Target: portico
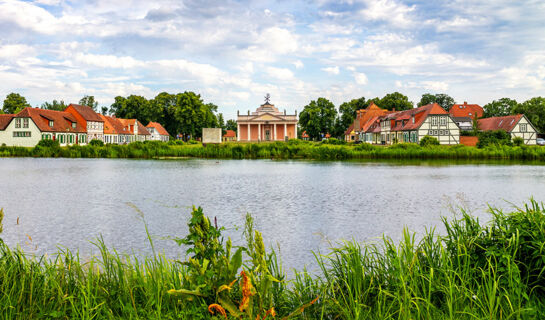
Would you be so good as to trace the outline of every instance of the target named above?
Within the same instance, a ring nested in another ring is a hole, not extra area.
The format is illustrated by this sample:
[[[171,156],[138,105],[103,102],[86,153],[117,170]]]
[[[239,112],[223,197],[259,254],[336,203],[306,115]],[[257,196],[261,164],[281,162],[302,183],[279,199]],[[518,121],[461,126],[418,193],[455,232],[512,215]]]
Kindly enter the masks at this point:
[[[248,115],[243,115],[237,114],[237,141],[282,141],[286,139],[292,139],[296,138],[297,126],[297,112],[293,115],[287,115],[285,110],[281,112],[273,105],[269,103],[270,95],[265,96],[265,104],[262,104],[256,111],[251,113],[248,110]]]

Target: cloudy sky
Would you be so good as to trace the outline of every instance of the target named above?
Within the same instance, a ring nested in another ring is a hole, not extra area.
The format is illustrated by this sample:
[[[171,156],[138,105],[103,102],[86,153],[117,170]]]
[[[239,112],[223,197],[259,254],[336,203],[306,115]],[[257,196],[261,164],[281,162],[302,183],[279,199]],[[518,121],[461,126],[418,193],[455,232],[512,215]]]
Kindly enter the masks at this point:
[[[101,105],[111,105],[115,96],[135,94],[151,98],[161,91],[175,92],[192,91],[200,93],[205,101],[215,103],[228,118],[234,117],[237,110],[255,109],[263,101],[264,94],[269,93],[279,109],[299,110],[312,99],[322,96],[330,99],[337,105],[352,98],[381,96],[388,92],[401,91],[416,103],[424,92],[449,93],[458,102],[466,101],[482,104],[506,96],[522,100],[545,93],[545,1],[467,0],[421,0],[273,1],[189,0],[185,1],[111,0],[79,1],[49,0],[23,1],[0,0],[0,93],[2,100],[9,92],[20,92],[34,106],[55,99],[76,103],[83,95],[94,95]]]

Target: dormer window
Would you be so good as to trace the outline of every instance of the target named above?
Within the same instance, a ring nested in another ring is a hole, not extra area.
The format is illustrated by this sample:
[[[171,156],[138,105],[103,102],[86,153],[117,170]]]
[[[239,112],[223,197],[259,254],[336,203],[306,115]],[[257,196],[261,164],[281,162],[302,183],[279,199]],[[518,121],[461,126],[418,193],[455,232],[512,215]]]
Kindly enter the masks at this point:
[[[415,118],[416,117],[412,116],[412,121],[413,125],[415,122]]]
[[[52,127],[54,126],[54,121],[53,120],[49,120],[49,126]]]
[[[76,122],[72,122],[72,128],[74,128],[75,130],[76,126]]]

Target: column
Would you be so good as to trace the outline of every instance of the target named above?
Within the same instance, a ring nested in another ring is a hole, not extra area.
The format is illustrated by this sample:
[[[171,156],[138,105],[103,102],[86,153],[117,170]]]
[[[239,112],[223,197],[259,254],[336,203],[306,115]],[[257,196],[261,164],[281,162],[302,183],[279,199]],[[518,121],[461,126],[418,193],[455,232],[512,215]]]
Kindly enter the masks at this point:
[[[284,136],[283,141],[287,135],[287,125],[288,124],[284,123]]]
[[[276,129],[276,124],[273,124],[274,138],[275,142],[277,140]]]
[[[250,123],[248,123],[247,136],[248,139],[246,140],[250,141],[251,139],[250,127]]]
[[[237,123],[237,141],[240,141],[240,124]]]
[[[258,123],[258,141],[262,140],[261,139],[261,125],[262,124]]]

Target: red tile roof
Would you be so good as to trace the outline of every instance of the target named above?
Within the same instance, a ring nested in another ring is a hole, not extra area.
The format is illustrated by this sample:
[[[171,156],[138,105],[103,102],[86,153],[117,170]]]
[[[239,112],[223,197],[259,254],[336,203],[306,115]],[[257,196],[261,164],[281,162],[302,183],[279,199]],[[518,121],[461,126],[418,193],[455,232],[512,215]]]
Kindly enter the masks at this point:
[[[149,122],[147,126],[145,127],[150,128],[155,128],[155,129],[160,135],[169,136],[169,134],[166,130],[160,123],[154,122]],[[230,131],[229,129],[228,131]]]
[[[351,124],[345,132],[345,135],[350,135],[351,133],[354,129],[354,124]]]
[[[392,112],[385,109],[380,108],[372,101],[367,108],[358,110],[357,113],[356,118],[354,122],[353,130],[360,131],[370,119],[376,116],[384,116]]]
[[[0,130],[5,130],[6,128],[14,117],[16,115],[12,114],[0,114]]]
[[[146,127],[141,124],[138,120],[134,119],[124,119],[118,118],[118,119],[129,133],[131,134],[135,134],[134,131],[135,123],[137,124],[138,128],[137,134],[140,135],[150,135],[149,131],[146,128]]]
[[[307,131],[303,131],[302,135],[300,136],[303,138],[307,138],[310,136],[305,132]]]
[[[33,121],[42,132],[63,132],[82,133],[86,133],[86,129],[79,123],[73,115],[67,112],[27,107],[15,115],[16,118],[31,118]],[[48,126],[51,119],[53,122],[53,127]],[[76,123],[76,127],[72,128],[72,123]]]
[[[147,129],[141,122],[137,120],[138,128],[138,135],[151,135],[151,134]]]
[[[117,118],[103,115],[99,114],[101,115],[99,115],[104,122],[104,134],[131,134],[123,125]]]
[[[455,104],[450,108],[449,113],[454,117],[470,117],[475,118],[476,115],[478,118],[482,117],[484,113],[483,109],[480,105],[474,104],[467,104],[467,102],[464,102],[464,104]]]
[[[392,131],[398,131],[415,130],[419,128],[425,120],[430,114],[441,114],[448,115],[448,113],[440,106],[436,103],[432,103],[421,107],[403,111],[398,112],[389,115],[385,118],[391,118],[392,120],[407,119],[404,125],[400,123],[390,130]],[[415,120],[413,124],[412,117],[413,116]]]
[[[494,117],[482,119],[478,119],[478,126],[479,130],[483,131],[498,130],[502,130],[507,132],[511,132],[516,125],[520,120],[523,115],[521,113],[516,115],[505,116],[499,117]]]
[[[98,113],[95,112],[91,107],[80,105],[74,104],[70,104],[65,110],[66,112],[69,108],[73,108],[76,112],[80,114],[85,121],[91,121],[102,122],[103,120]]]
[[[227,133],[222,136],[225,137],[227,138],[230,137],[236,137],[236,132],[233,130],[228,130],[225,132]]]

